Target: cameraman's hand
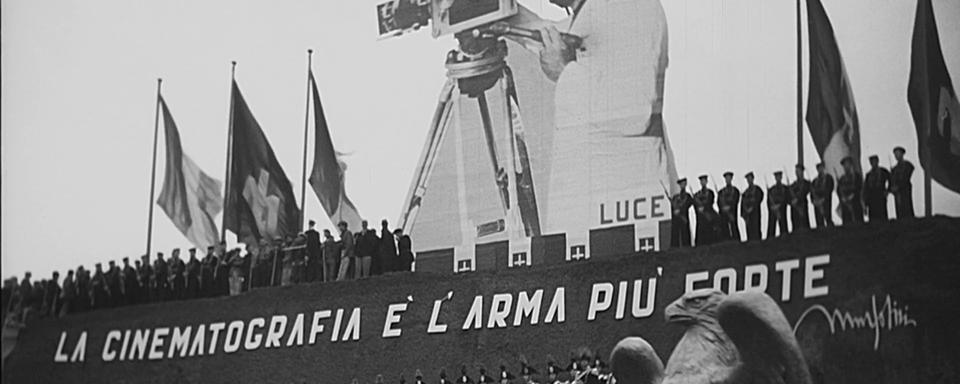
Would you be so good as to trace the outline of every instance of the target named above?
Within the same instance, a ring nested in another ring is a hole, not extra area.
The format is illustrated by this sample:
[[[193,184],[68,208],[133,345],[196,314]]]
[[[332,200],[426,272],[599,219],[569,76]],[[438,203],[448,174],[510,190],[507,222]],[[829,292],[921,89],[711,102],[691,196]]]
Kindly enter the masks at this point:
[[[540,52],[540,62],[542,70],[549,79],[556,82],[565,67],[572,59],[572,53],[563,41],[557,28],[552,25],[539,28],[542,39],[543,48]]]

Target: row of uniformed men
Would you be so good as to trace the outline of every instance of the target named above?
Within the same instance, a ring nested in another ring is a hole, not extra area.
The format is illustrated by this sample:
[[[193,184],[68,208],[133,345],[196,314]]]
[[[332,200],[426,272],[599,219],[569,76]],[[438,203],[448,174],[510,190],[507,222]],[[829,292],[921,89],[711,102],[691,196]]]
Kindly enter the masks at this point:
[[[843,173],[834,187],[834,178],[826,171],[823,163],[817,164],[817,176],[812,182],[805,179],[803,164],[795,165],[796,180],[788,185],[783,184],[781,171],[774,172],[775,183],[767,188],[766,194],[768,214],[767,238],[788,234],[788,206],[793,232],[811,229],[808,205],[812,200],[817,228],[834,226],[831,211],[834,189],[839,197],[839,208],[843,224],[864,222],[864,206],[871,222],[888,220],[887,195],[893,194],[898,219],[914,217],[911,178],[915,166],[903,158],[905,151],[902,147],[895,147],[893,152],[897,162],[890,171],[880,166],[878,155],[870,156],[871,169],[863,179],[850,157],[842,159]],[[745,223],[747,241],[761,240],[760,210],[765,194],[759,186],[755,185],[753,172],[746,173],[747,188],[742,192],[732,184],[733,172],[723,173],[726,185],[716,193],[708,187],[708,175],[699,176],[701,189],[692,195],[687,192],[687,179],[678,180],[680,192],[671,197],[672,215],[672,227],[671,246],[677,247],[692,245],[689,218],[690,207],[695,208],[696,226],[696,245],[703,245],[725,240],[741,240],[737,207]],[[715,196],[718,210],[714,208]]]

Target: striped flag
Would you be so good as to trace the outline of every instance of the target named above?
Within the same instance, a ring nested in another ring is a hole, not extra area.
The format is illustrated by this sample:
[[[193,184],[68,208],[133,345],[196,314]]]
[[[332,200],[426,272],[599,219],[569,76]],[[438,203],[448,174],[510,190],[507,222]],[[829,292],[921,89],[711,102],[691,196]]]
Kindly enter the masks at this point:
[[[346,222],[352,231],[360,228],[361,218],[356,208],[346,195],[344,178],[346,166],[338,157],[333,145],[325,118],[314,76],[311,69],[308,76],[311,89],[314,112],[315,134],[314,161],[312,171],[309,178],[309,183],[331,221],[335,224],[341,221]]]
[[[809,92],[806,116],[808,127],[817,150],[828,172],[838,178],[842,173],[841,159],[848,156],[852,158],[856,171],[860,171],[860,136],[858,118],[852,91],[829,18],[819,0],[807,0],[809,43]]]
[[[223,202],[220,193],[222,183],[204,173],[182,150],[178,129],[162,96],[158,99],[162,109],[165,130],[166,156],[165,178],[157,203],[181,232],[197,247],[213,246],[219,242],[219,233],[213,218],[221,211]]]
[[[915,123],[921,164],[934,180],[952,191],[960,193],[960,104],[944,61],[932,7],[929,0],[918,0],[912,44],[911,68],[908,89],[908,100]]]

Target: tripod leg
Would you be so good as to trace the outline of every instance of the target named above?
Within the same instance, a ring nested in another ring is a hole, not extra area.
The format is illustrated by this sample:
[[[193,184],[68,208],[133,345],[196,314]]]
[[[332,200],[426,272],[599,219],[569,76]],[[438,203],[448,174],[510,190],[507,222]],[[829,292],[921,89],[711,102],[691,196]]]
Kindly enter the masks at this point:
[[[453,93],[455,81],[448,80],[442,90],[423,150],[418,166],[417,176],[413,180],[407,195],[406,202],[399,227],[406,233],[410,233],[424,195],[426,190],[448,127],[449,119],[453,110]]]
[[[539,236],[541,232],[538,208],[532,172],[526,144],[525,131],[520,113],[518,99],[511,69],[508,67],[504,67],[505,99],[511,147],[511,156],[516,182],[517,204],[524,227],[526,236]]]
[[[500,165],[497,154],[494,134],[488,104],[485,96],[485,92],[481,92],[477,98],[483,125],[484,136],[486,140],[488,151],[496,182],[500,193],[501,201],[506,210],[510,208],[509,197],[508,182],[506,173]]]

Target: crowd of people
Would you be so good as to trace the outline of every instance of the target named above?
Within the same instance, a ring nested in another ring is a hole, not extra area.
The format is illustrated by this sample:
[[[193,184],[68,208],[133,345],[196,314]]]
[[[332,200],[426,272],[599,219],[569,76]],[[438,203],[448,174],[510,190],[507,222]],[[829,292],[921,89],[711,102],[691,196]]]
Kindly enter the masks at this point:
[[[773,172],[774,184],[766,187],[766,194],[754,181],[754,174],[748,171],[744,176],[748,185],[742,193],[732,182],[734,176],[732,172],[724,172],[725,186],[718,190],[709,188],[709,175],[699,175],[700,190],[691,195],[687,190],[687,179],[678,180],[680,192],[671,197],[672,217],[671,247],[687,247],[694,244],[691,234],[690,209],[694,208],[696,245],[705,245],[727,240],[743,241],[739,225],[741,217],[745,222],[746,241],[761,240],[761,206],[765,198],[768,212],[766,238],[772,238],[794,232],[801,232],[812,228],[809,213],[812,202],[816,228],[834,227],[832,205],[834,192],[839,197],[838,208],[843,225],[865,222],[865,215],[869,222],[889,221],[888,199],[892,194],[897,219],[914,218],[911,178],[915,167],[904,158],[905,148],[897,147],[892,150],[897,163],[889,170],[879,165],[879,156],[869,156],[870,169],[864,177],[856,167],[852,158],[846,157],[841,162],[843,169],[835,173],[842,175],[835,181],[822,162],[816,165],[817,176],[811,181],[805,178],[803,164],[797,164],[795,168],[795,181],[784,185],[782,171]]]
[[[433,383],[446,384],[601,384],[614,383],[613,376],[609,366],[583,347],[577,357],[571,358],[567,367],[559,366],[553,361],[548,361],[542,371],[522,360],[518,371],[514,373],[504,364],[500,365],[497,373],[493,376],[482,366],[477,367],[473,376],[466,365],[461,366],[459,375],[451,377],[442,368],[435,378],[426,378],[421,370],[417,370],[410,383],[415,384]],[[383,384],[389,382],[381,375],[377,375],[374,379],[373,384]],[[404,376],[400,375],[398,379],[392,382],[402,384],[408,383]],[[351,384],[359,384],[364,381],[354,378]]]
[[[399,229],[390,231],[386,220],[382,221],[380,235],[364,221],[356,234],[350,231],[346,222],[338,222],[338,239],[325,229],[322,238],[311,219],[308,229],[299,235],[271,241],[265,239],[248,242],[245,253],[239,248],[228,250],[225,242],[208,247],[201,259],[196,248],[190,248],[186,259],[181,257],[179,248],[173,250],[168,258],[160,251],[153,260],[145,254],[131,264],[128,257],[122,258],[122,266],[110,260],[106,269],[98,262],[92,271],[80,266],[67,272],[61,281],[59,272],[55,270],[49,278],[33,282],[31,272],[26,272],[20,281],[15,276],[5,280],[2,288],[3,318],[9,313],[17,313],[23,322],[29,317],[59,317],[72,313],[130,305],[240,294],[244,291],[256,288],[309,282],[357,279],[390,272],[410,271],[414,259],[410,238]]]

